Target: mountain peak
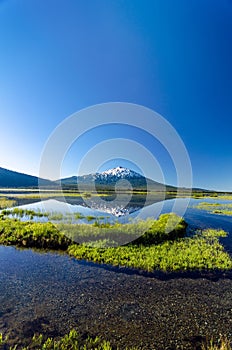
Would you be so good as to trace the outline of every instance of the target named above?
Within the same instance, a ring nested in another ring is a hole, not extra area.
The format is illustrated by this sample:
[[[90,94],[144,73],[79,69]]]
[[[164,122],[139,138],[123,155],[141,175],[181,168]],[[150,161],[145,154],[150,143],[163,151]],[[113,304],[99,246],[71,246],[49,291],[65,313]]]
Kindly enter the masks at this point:
[[[132,177],[142,177],[142,175],[141,175],[136,172],[124,167],[120,166],[110,169],[107,170],[99,174],[102,176],[106,177],[110,176],[114,176],[119,178]]]

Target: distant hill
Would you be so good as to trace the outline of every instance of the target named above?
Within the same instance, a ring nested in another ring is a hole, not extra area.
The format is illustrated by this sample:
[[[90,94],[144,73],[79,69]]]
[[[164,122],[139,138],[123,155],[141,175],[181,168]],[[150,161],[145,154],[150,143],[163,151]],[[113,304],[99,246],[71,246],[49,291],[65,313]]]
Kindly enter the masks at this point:
[[[11,188],[17,188],[38,187],[38,182],[39,178],[38,177],[25,174],[13,171],[3,168],[0,167],[0,188],[6,188],[4,187]],[[43,179],[40,179],[42,186],[54,186],[54,183],[51,181]]]
[[[74,176],[58,180],[63,187],[70,187],[77,188],[79,183],[87,190],[94,184],[98,190],[113,190],[117,183],[118,188],[124,190],[129,189],[128,182],[134,190],[146,190],[148,186],[149,188],[155,191],[175,191],[177,187],[165,185],[155,181],[147,178],[136,172],[126,168],[122,167],[115,167],[117,168],[110,169],[104,172],[100,173],[96,173],[80,176]],[[118,183],[119,180],[127,180],[122,182]]]
[[[38,181],[40,186],[48,188],[59,188],[60,184],[65,189],[78,189],[78,184],[82,185],[86,191],[91,190],[93,184],[95,184],[97,190],[115,190],[116,184],[118,189],[125,190],[131,187],[135,190],[146,190],[148,189],[154,191],[177,191],[177,187],[163,184],[147,178],[136,172],[126,168],[120,167],[110,169],[101,173],[97,173],[80,176],[74,176],[54,181],[44,179],[10,170],[0,167],[0,188],[38,188]],[[192,191],[197,192],[213,192],[211,191],[198,188],[193,188]],[[182,188],[183,191],[191,191],[191,189]],[[127,186],[129,181],[131,186]],[[119,181],[121,180],[127,180],[125,181]]]

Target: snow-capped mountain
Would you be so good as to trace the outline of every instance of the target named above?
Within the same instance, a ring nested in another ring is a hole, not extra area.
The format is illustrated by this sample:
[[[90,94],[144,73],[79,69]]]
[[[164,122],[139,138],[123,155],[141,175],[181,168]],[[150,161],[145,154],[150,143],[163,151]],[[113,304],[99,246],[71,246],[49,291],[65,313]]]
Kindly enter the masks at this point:
[[[78,184],[81,184],[83,191],[83,184],[87,192],[89,187],[94,183],[98,190],[114,190],[116,184],[118,189],[127,190],[133,188],[133,190],[147,190],[148,186],[151,190],[163,191],[176,189],[171,186],[166,186],[153,180],[149,179],[134,171],[123,167],[119,166],[112,169],[107,170],[100,173],[97,173],[80,176],[75,176],[63,179],[60,180],[62,185],[66,187],[78,187]],[[119,181],[121,180],[127,180],[125,181]],[[128,181],[130,184],[129,186]]]
[[[140,174],[127,168],[121,167],[120,166],[115,168],[107,170],[101,173],[97,173],[97,175],[103,178],[112,177],[112,176],[116,177],[120,179],[131,178],[135,177],[138,178],[143,176]]]

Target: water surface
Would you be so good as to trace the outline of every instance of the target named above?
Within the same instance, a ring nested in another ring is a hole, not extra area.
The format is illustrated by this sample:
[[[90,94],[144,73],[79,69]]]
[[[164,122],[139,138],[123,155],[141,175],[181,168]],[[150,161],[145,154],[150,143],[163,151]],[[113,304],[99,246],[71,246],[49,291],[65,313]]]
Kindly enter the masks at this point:
[[[230,277],[217,279],[199,278],[193,275],[185,278],[176,276],[163,280],[158,278],[128,273],[124,270],[110,270],[95,264],[91,264],[74,260],[64,255],[49,253],[43,254],[29,250],[17,250],[12,247],[0,247],[0,331],[5,334],[10,333],[11,342],[25,343],[35,332],[43,333],[49,336],[61,336],[72,328],[77,327],[83,337],[99,335],[124,348],[128,346],[140,346],[147,350],[156,349],[173,349],[182,347],[188,349],[207,336],[217,336],[221,333],[231,337],[232,321],[232,282]]]

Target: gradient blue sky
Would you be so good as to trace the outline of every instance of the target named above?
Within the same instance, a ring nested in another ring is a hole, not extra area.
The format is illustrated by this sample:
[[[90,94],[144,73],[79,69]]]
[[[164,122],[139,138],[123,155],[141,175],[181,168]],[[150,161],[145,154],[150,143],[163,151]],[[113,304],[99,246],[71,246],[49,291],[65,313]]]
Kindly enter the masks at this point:
[[[1,151],[0,166],[26,173],[38,175],[40,158],[45,142],[56,126],[72,113],[94,104],[113,101],[129,102],[143,105],[158,112],[170,122],[184,141],[192,162],[194,186],[222,190],[232,191],[232,43],[232,2],[227,0],[55,0],[0,0],[0,114],[1,128],[0,147]],[[95,130],[92,134],[83,136],[82,140],[74,146],[64,163],[63,175],[71,175],[77,168],[78,162],[88,149],[96,143],[109,138],[129,135],[126,130],[121,131],[109,129]],[[154,152],[161,161],[167,183],[175,184],[175,177],[171,167],[165,168],[166,162],[161,150],[144,136],[133,131],[132,136]]]

